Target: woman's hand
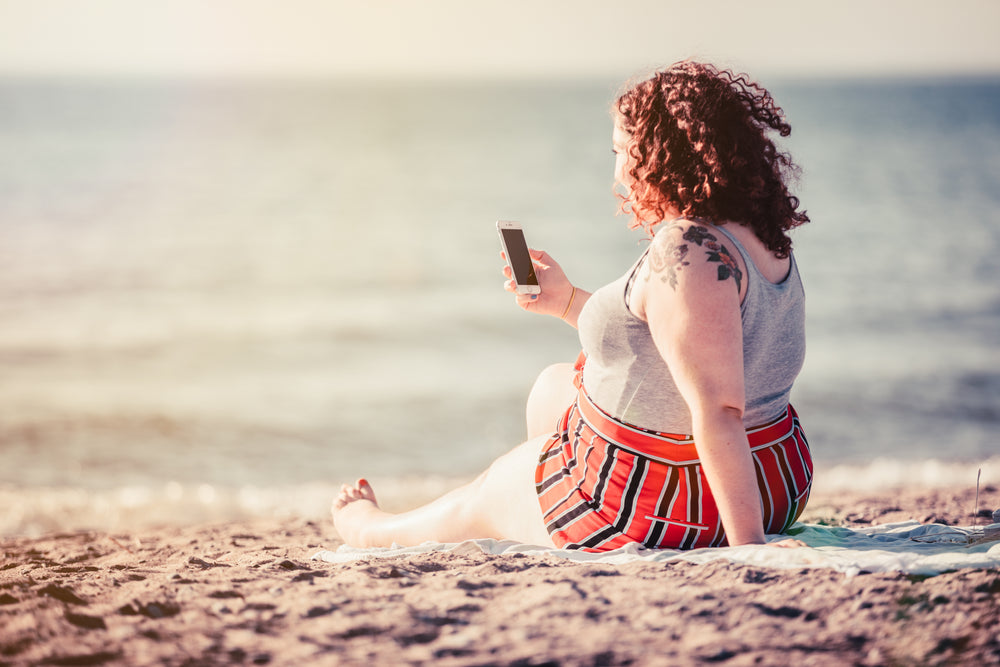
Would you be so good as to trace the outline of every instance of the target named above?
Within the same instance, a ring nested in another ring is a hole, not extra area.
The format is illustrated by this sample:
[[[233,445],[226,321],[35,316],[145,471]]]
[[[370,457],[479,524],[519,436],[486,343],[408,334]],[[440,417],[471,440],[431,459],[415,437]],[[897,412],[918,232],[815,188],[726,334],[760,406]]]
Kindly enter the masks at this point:
[[[536,295],[516,294],[516,300],[517,305],[530,312],[549,315],[566,320],[575,327],[576,315],[589,294],[574,288],[557,262],[544,251],[529,248],[529,253],[532,258],[541,293]],[[510,266],[504,265],[503,274],[507,280],[503,286],[507,292],[516,293],[516,286],[512,278]],[[500,254],[506,260],[504,253]]]

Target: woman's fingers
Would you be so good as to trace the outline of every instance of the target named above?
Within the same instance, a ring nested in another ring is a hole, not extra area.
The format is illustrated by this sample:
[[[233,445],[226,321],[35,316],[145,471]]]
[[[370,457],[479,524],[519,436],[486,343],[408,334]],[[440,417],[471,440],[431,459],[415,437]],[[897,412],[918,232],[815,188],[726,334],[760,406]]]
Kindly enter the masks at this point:
[[[541,287],[541,294],[530,295],[517,293],[517,286],[514,281],[511,268],[507,262],[505,253],[501,251],[500,255],[504,262],[502,273],[505,278],[504,290],[515,295],[515,303],[521,308],[527,311],[544,314],[551,314],[556,316],[564,310],[571,286],[558,263],[544,250],[529,248],[529,254],[535,267],[536,276]]]
[[[517,305],[526,310],[531,310],[533,305],[537,305],[538,295],[527,295],[521,294],[516,297]]]
[[[556,264],[547,252],[541,250],[529,249],[529,254],[535,264],[544,269],[547,269]]]

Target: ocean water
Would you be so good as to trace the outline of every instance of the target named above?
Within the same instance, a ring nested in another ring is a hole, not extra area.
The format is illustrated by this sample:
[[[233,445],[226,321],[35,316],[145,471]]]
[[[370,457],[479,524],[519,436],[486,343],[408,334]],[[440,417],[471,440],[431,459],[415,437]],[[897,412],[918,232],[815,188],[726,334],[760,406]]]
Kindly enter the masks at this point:
[[[576,358],[577,332],[556,321],[520,312],[503,289],[495,219],[521,220],[531,245],[549,250],[578,285],[593,289],[619,276],[643,248],[641,235],[627,230],[611,193],[610,109],[614,82],[460,83],[50,81],[0,80],[0,534],[230,518],[261,513],[323,515],[336,484],[363,474],[400,507],[468,478],[524,437],[523,404],[536,374],[547,364]],[[1000,81],[767,81],[794,128],[783,144],[803,168],[795,190],[814,221],[792,236],[808,295],[807,363],[793,394],[820,469],[819,486],[877,488],[900,483],[965,484],[1000,481]]]

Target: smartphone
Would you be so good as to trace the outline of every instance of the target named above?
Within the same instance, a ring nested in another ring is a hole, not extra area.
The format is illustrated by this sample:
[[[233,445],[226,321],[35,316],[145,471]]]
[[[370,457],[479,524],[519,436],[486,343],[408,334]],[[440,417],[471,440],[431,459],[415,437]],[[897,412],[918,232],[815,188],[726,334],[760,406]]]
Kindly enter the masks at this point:
[[[497,221],[496,225],[504,252],[511,270],[518,294],[539,294],[541,291],[520,223],[511,221]]]

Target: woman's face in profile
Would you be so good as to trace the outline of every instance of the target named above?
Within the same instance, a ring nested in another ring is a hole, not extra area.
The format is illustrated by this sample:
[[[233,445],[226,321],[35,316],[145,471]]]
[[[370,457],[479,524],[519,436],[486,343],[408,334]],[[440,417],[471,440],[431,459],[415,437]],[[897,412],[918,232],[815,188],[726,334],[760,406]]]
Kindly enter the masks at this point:
[[[676,217],[680,215],[677,208],[660,199],[656,207],[652,208],[640,202],[631,201],[636,180],[629,172],[635,167],[635,160],[628,154],[628,147],[632,136],[624,130],[620,123],[616,121],[612,137],[613,150],[616,156],[614,172],[615,190],[628,201],[632,212],[638,220],[648,223],[656,223],[663,219],[665,215]],[[645,187],[645,196],[648,197],[652,194],[649,189]]]
[[[616,187],[620,187],[624,190],[623,193],[627,197],[631,192],[631,177],[628,172],[629,163],[630,161],[627,150],[628,143],[630,136],[621,127],[620,122],[615,122],[612,138],[613,150],[616,157],[614,171],[614,175]]]

